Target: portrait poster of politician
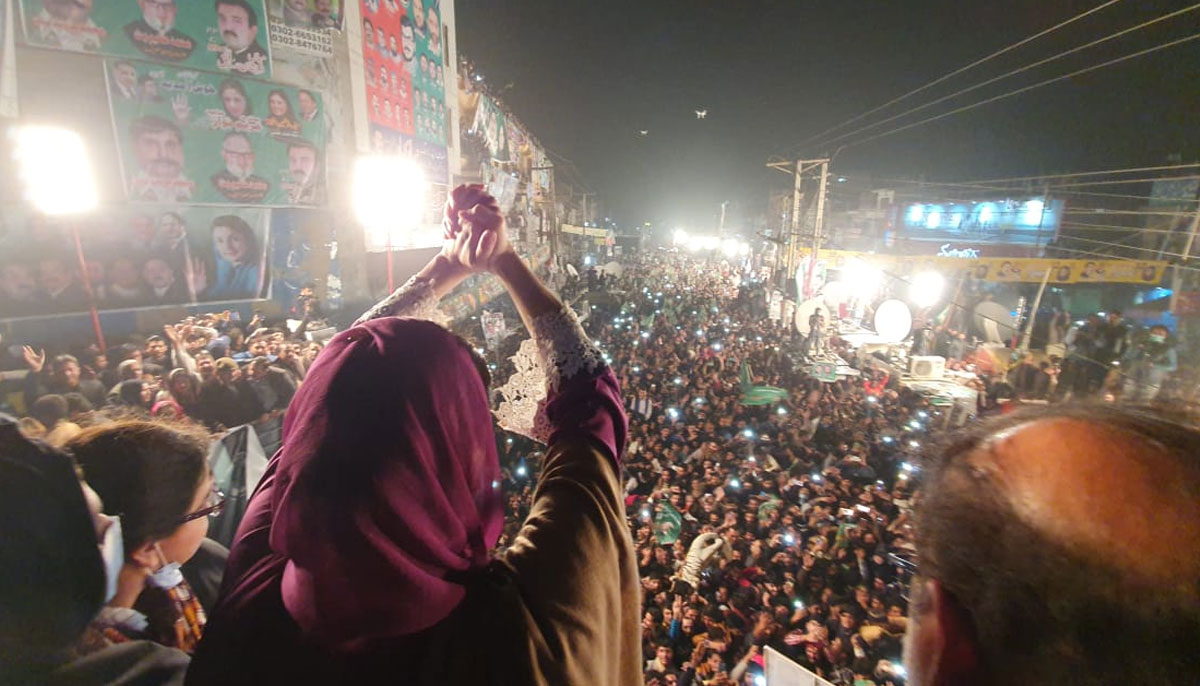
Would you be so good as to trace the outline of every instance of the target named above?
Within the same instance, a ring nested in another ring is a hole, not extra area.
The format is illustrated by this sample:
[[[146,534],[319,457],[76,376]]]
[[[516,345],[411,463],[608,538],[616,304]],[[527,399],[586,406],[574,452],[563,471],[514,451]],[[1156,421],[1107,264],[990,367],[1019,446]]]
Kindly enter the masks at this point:
[[[154,64],[109,59],[105,62],[113,124],[118,143],[127,196],[130,201],[265,206],[312,206],[320,203],[323,191],[325,135],[322,98],[317,92],[226,75],[177,69]]]
[[[445,69],[443,61],[444,46],[439,4],[434,0],[360,0],[363,42],[364,68],[368,102],[368,118],[371,123],[437,145],[446,146],[449,116],[445,101]]]
[[[37,0],[20,0],[26,42],[34,46],[128,58],[138,58],[243,76],[270,78],[271,72],[267,20],[263,0]]]
[[[159,205],[122,205],[70,220],[43,216],[18,207],[8,207],[0,218],[5,231],[0,236],[0,255],[21,255],[21,259],[0,260],[0,319],[68,314],[87,311],[90,302],[68,222],[77,222],[88,278],[99,310],[117,310],[180,305],[201,302],[267,298],[270,282],[267,264],[269,209]]]

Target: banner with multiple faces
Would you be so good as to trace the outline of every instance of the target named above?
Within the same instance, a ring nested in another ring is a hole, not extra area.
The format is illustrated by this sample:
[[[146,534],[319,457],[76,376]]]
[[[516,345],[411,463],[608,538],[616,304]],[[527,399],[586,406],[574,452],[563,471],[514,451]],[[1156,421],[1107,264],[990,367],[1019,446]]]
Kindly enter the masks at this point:
[[[312,206],[320,203],[324,178],[325,128],[321,97],[314,91],[222,75],[125,60],[106,60],[111,112],[128,199],[134,202],[153,202],[269,206]]]
[[[22,18],[26,43],[34,46],[118,57],[143,59],[190,68],[269,79],[272,74],[265,7],[262,0],[54,0],[21,0]]]
[[[111,310],[265,298],[269,292],[270,280],[267,266],[268,210],[255,208],[228,208],[168,205],[130,205],[105,209],[85,218],[66,220],[28,214],[5,213],[0,241],[0,319],[81,312],[89,309],[88,285],[99,309]],[[75,249],[73,227],[79,233],[84,259],[82,268]]]

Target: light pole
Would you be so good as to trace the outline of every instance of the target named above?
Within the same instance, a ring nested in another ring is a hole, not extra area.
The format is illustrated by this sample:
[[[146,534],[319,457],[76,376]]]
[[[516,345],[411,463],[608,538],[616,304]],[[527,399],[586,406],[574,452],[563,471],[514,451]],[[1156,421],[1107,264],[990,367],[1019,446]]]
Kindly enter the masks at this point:
[[[14,152],[28,201],[42,214],[67,218],[72,234],[80,276],[87,296],[95,337],[101,351],[106,350],[93,287],[84,255],[76,217],[94,211],[99,201],[95,179],[82,137],[74,131],[52,126],[29,125],[12,128],[10,134],[14,141]]]
[[[385,155],[373,155],[356,158],[352,191],[352,203],[356,216],[366,231],[368,248],[382,246],[386,251],[387,285],[389,294],[395,290],[393,264],[394,230],[413,231],[419,226],[425,215],[428,192],[428,184],[421,168],[413,159],[406,157]]]

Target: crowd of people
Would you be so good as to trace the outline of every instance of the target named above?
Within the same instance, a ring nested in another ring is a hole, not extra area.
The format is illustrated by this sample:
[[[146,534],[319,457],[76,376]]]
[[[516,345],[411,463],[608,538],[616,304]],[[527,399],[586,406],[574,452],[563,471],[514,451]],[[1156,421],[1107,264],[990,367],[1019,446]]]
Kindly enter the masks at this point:
[[[162,419],[197,425],[214,434],[248,423],[277,433],[278,424],[309,366],[323,348],[321,343],[305,339],[304,327],[291,332],[284,325],[270,326],[258,315],[243,327],[228,311],[191,317],[163,328],[162,333],[133,336],[126,342],[102,351],[94,343],[48,351],[22,345],[20,363],[25,367],[20,396],[25,412],[0,401],[0,411],[23,415],[22,427],[26,434],[59,448],[83,428],[119,418]]]
[[[571,393],[558,388],[559,427],[585,409],[604,421],[594,452],[599,465],[616,462],[640,596],[639,672],[653,686],[761,685],[766,650],[775,651],[838,686],[900,685],[908,680],[902,644],[918,609],[911,586],[919,534],[914,507],[922,501],[923,447],[946,439],[944,410],[877,365],[867,364],[834,335],[824,346],[858,368],[832,382],[810,376],[799,335],[767,318],[768,285],[725,263],[701,265],[675,254],[651,254],[624,261],[622,273],[560,281],[579,313],[588,340],[565,343],[586,358],[594,341],[603,360],[588,358],[595,370],[574,380],[580,394],[613,375],[620,387],[628,431],[605,406],[611,387],[579,406],[561,404]],[[87,628],[70,650],[77,658],[143,638],[171,651],[148,655],[162,669],[175,669],[201,643],[229,552],[205,539],[202,522],[225,504],[205,463],[211,436],[243,424],[279,421],[324,346],[257,318],[243,328],[228,312],[191,318],[110,350],[22,350],[24,411],[19,422],[0,421],[0,451],[11,457],[44,446],[65,448],[87,479],[84,490],[105,565],[112,567],[100,615],[46,624],[56,636]],[[499,469],[491,486],[503,493],[503,522],[497,522],[495,554],[516,567],[530,552],[544,470],[560,469],[563,456],[521,435],[496,432]],[[473,345],[485,379],[504,379],[514,370],[514,341],[485,341],[477,314],[453,326]],[[226,605],[223,642],[212,643],[202,679],[218,674],[211,656],[245,650]],[[530,322],[529,303],[542,298],[550,312],[560,305],[536,285],[522,306],[504,299],[490,306]],[[980,414],[993,410],[1005,378],[979,374]],[[401,291],[358,322],[420,308]],[[1153,355],[1163,340],[1154,328],[1134,354]],[[65,571],[47,585],[81,583],[77,596],[98,595]],[[250,583],[239,607],[257,594],[254,567],[234,585]],[[588,581],[620,596],[619,576]],[[35,456],[63,473],[53,478],[78,479],[67,464]],[[342,630],[319,616],[302,616],[323,631]],[[0,635],[6,661],[15,638]],[[391,323],[364,329],[379,338]],[[307,398],[319,411],[323,390]],[[950,363],[966,369],[965,350]],[[121,512],[120,526],[101,512]],[[81,535],[62,522],[63,537]],[[86,675],[87,661],[71,663]],[[33,663],[51,656],[25,655]],[[504,399],[494,390],[492,408]]]
[[[740,280],[732,269],[703,269],[674,255],[627,263],[624,275],[599,278],[600,288],[575,301],[588,307],[585,325],[617,369],[627,404],[630,441],[624,465],[628,523],[633,533],[642,588],[642,641],[647,685],[752,684],[762,673],[763,646],[770,646],[833,683],[903,683],[899,649],[907,614],[904,566],[888,558],[913,552],[908,512],[916,481],[914,453],[942,412],[878,371],[828,384],[812,379],[794,354],[800,338],[766,319],[766,284]],[[527,447],[518,440],[508,459],[506,535],[513,535],[522,523],[535,482],[534,460],[522,460]],[[721,541],[715,564],[688,583],[681,575],[689,548],[697,539],[710,546],[714,535]],[[744,375],[753,385],[787,389],[774,403],[750,405]]]

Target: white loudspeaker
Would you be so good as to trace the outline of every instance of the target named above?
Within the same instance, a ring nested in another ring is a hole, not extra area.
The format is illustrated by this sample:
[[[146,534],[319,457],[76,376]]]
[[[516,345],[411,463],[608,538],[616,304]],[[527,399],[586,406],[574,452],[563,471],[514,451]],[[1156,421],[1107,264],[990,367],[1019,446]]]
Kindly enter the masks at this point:
[[[909,375],[915,379],[938,379],[943,377],[945,365],[945,358],[940,356],[915,356],[910,358]]]

